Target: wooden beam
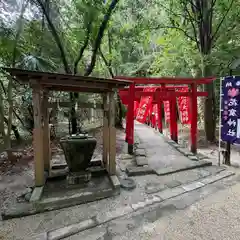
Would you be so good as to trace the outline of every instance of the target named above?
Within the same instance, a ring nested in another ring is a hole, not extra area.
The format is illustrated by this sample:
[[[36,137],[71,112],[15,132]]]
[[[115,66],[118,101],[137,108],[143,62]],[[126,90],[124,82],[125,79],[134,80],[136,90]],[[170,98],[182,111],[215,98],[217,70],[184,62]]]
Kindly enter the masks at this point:
[[[45,181],[44,178],[44,169],[43,148],[43,134],[42,123],[41,102],[41,89],[40,85],[34,83],[33,88],[33,93],[32,91],[33,96],[33,100],[34,120],[33,141],[34,154],[35,172],[35,185],[36,187],[43,186]]]
[[[92,88],[88,88],[78,87],[69,86],[65,85],[67,86],[45,86],[45,88],[46,88],[50,91],[54,91],[71,92],[80,92],[97,93],[101,93],[106,92],[111,90],[109,89],[101,89],[93,87]]]
[[[109,136],[108,125],[109,125],[108,121],[109,109],[108,99],[108,95],[109,94],[105,93],[103,95],[103,114],[104,112],[103,121],[103,157],[102,155],[103,162],[106,168],[107,170],[108,168],[108,154]]]
[[[69,87],[84,88],[90,89],[94,88],[99,89],[109,89],[113,87],[108,83],[102,82],[104,83],[92,81],[90,82],[82,80],[83,81],[72,80],[74,79],[68,79],[56,78],[50,79],[52,78],[42,78],[39,82],[41,85],[45,87],[50,86],[60,86],[64,88],[65,86]]]
[[[216,79],[216,77],[200,78],[176,78],[160,77],[162,78],[155,77],[157,78],[151,77],[134,77],[120,76],[116,76],[115,79],[124,80],[128,80],[132,81],[136,84],[205,84],[210,83]]]
[[[135,93],[135,97],[148,96],[154,96],[154,97],[160,93],[160,98],[165,98],[170,96],[177,97],[191,97],[192,95],[192,93],[190,92],[181,92],[165,91],[149,92],[142,92],[138,91]],[[197,97],[203,97],[208,96],[208,93],[206,92],[196,92]],[[123,93],[126,94],[128,93]]]
[[[49,96],[47,91],[44,91],[43,94],[42,106],[43,114],[43,146],[44,164],[44,170],[50,172],[51,166],[51,157],[50,140],[50,136],[49,121],[49,117],[48,102],[48,98]]]
[[[135,96],[134,100],[136,101],[140,101],[141,97],[144,96],[153,96],[153,104],[156,104],[158,100],[158,94],[159,96],[161,101],[165,101],[172,97],[191,97],[193,93],[189,92],[183,92],[161,91],[156,91],[155,93],[151,92],[147,92],[137,91],[136,93],[135,91]],[[125,91],[121,92],[120,90],[120,96],[122,103],[128,105],[128,103],[129,93]],[[207,92],[197,92],[197,97],[204,97],[208,96]]]
[[[4,68],[4,70],[8,72],[13,76],[17,78],[22,82],[26,81],[27,82],[31,79],[40,80],[40,82],[42,78],[58,81],[64,81],[65,83],[69,81],[69,80],[73,80],[80,83],[83,82],[87,82],[90,84],[98,83],[105,84],[105,83],[113,85],[115,89],[118,86],[123,87],[127,85],[131,84],[131,82],[127,80],[119,80],[110,78],[101,78],[97,77],[76,75],[47,72],[35,71],[24,70],[15,68]]]
[[[79,108],[90,108],[103,109],[103,104],[98,104],[82,102],[77,102],[78,109]],[[72,107],[72,103],[70,102],[51,102],[49,103],[48,104],[48,108],[56,108],[57,106],[58,105],[63,108],[68,108]]]
[[[116,137],[115,118],[115,105],[114,92],[110,92],[109,95],[109,166],[108,171],[110,175],[115,175],[116,173]]]
[[[165,89],[168,90],[172,90],[181,89],[186,86],[186,84],[184,85],[180,85],[168,86],[167,85]],[[143,90],[146,86],[135,86],[135,92],[139,91],[143,91]],[[122,92],[126,92],[125,91],[127,92],[129,88],[130,87],[125,87],[118,90]],[[160,86],[152,86],[152,88],[153,88],[157,87],[157,91],[159,88],[161,91],[162,87]],[[151,86],[149,86],[147,87],[151,88]]]

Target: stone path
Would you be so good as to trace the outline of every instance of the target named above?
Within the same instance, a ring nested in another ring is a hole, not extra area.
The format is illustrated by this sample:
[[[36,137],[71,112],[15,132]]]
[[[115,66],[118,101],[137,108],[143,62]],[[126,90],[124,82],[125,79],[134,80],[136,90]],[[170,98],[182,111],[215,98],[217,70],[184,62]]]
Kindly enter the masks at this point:
[[[100,240],[115,239],[151,239],[146,236],[142,237],[139,229],[143,229],[162,218],[170,216],[180,210],[186,209],[191,205],[205,197],[235,184],[239,181],[238,175],[231,169],[223,167],[204,165],[196,168],[183,171],[170,171],[169,174],[163,175],[159,174],[160,169],[169,169],[175,166],[180,167],[201,161],[193,161],[178,151],[150,128],[136,123],[136,133],[138,145],[138,149],[142,149],[137,155],[140,157],[146,157],[144,165],[139,167],[152,170],[151,174],[130,177],[136,182],[136,188],[128,191],[122,188],[120,196],[116,196],[91,203],[76,206],[60,210],[48,212],[41,214],[0,222],[0,239],[44,239],[84,239],[88,240],[93,239]],[[119,179],[127,177],[127,168],[132,167],[139,168],[136,161],[136,157],[126,154],[126,147],[124,151],[117,159],[118,171]]]

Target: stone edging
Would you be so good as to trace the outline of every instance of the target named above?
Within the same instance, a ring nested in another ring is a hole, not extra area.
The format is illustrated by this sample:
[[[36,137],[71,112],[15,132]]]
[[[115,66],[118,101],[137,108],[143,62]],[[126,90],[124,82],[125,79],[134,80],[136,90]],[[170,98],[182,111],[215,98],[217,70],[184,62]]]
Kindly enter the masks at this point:
[[[82,221],[78,223],[54,230],[40,234],[30,239],[47,240],[59,240],[81,232],[85,230],[93,228],[99,225],[101,225],[113,220],[124,216],[154,204],[161,203],[167,200],[178,196],[192,191],[206,186],[220,180],[231,176],[236,173],[229,171],[222,171],[218,175],[207,177],[200,181],[196,181],[180,186],[170,189],[168,188],[153,195],[147,198],[143,201],[116,209],[112,211],[97,214],[97,215],[88,219]]]
[[[30,202],[26,203],[18,203],[15,207],[4,209],[4,211],[0,212],[0,217],[4,220],[32,215],[49,211],[56,210],[88,202],[95,200],[99,200],[105,198],[112,197],[120,194],[120,183],[118,178],[115,174],[111,176],[108,176],[109,180],[110,187],[103,190],[100,190],[93,193],[89,192],[81,193],[77,193],[71,196],[64,196],[60,199],[56,199],[55,197],[50,198],[41,200],[39,199],[43,188],[36,188],[37,190],[34,196]]]
[[[174,141],[170,139],[169,139],[163,134],[154,129],[153,130],[155,133],[160,135],[165,141],[166,142],[175,149],[179,152],[183,154],[186,157],[192,161],[206,160],[210,158],[206,156],[205,156],[202,154],[201,153],[202,157],[200,157],[195,154],[194,154],[187,149],[182,146]]]

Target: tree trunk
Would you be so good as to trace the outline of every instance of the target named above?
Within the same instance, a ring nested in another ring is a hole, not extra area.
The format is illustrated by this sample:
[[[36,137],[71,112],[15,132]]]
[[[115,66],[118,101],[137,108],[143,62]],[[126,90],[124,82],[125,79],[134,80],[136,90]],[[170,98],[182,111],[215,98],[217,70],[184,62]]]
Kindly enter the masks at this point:
[[[4,145],[4,148],[6,148],[6,136],[5,132],[4,119],[4,115],[3,104],[3,100],[2,93],[0,90],[0,133],[2,136],[3,141]]]
[[[9,77],[8,88],[8,101],[9,105],[8,114],[8,122],[7,124],[8,128],[7,133],[6,144],[7,148],[11,148],[11,134],[12,126],[13,110],[13,102],[12,93],[13,85],[13,81],[12,77]]]
[[[17,141],[20,141],[21,139],[21,137],[16,125],[12,124],[11,127],[11,129],[13,132]],[[4,121],[7,125],[8,123],[8,119],[4,117]]]
[[[76,101],[78,98],[78,93],[72,93],[71,91],[70,96],[70,101],[72,106],[71,107],[70,116],[71,126],[71,130],[70,134],[76,134],[78,130],[77,117],[75,106],[76,105]]]
[[[123,129],[123,123],[122,125],[123,116],[122,105],[119,94],[117,91],[117,107],[118,117],[116,123],[115,121],[115,126],[121,129],[122,127]]]
[[[216,132],[216,126],[215,101],[214,86],[214,82],[207,84],[204,85],[204,92],[205,90],[208,94],[204,101],[204,123],[206,138],[206,140],[213,143],[216,139],[215,130]],[[203,77],[206,77],[211,76],[211,70],[209,66],[207,61],[203,61],[202,67],[202,71]]]

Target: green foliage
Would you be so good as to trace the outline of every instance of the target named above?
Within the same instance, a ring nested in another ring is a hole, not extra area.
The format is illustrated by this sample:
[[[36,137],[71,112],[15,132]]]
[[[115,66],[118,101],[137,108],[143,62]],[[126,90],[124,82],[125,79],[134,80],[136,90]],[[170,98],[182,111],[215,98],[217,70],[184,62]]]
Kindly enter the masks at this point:
[[[239,13],[240,5],[239,1],[226,0],[204,1],[208,3],[212,2],[216,4],[211,8],[207,5],[206,16],[210,18],[211,10],[213,15],[209,28],[208,40],[209,47],[208,52],[201,43],[201,33],[199,25],[199,15],[193,7],[198,3],[194,0],[183,0],[179,1],[167,0],[153,0],[149,1],[137,0],[119,1],[109,21],[104,33],[100,48],[96,56],[96,61],[92,75],[98,76],[125,75],[170,76],[201,76],[204,65],[208,68],[211,75],[220,76],[228,74],[229,66],[234,60],[239,59],[240,51],[240,35],[238,29],[240,22]],[[47,14],[55,29],[66,57],[67,63],[72,73],[78,56],[83,51],[77,66],[77,73],[84,74],[91,61],[96,40],[101,25],[112,1],[94,0],[80,0],[62,1],[50,0],[46,1],[40,0],[30,0],[23,15],[21,33],[16,45],[16,34],[19,28],[19,17],[22,6],[12,6],[8,1],[3,0],[3,6],[8,6],[0,9],[0,66],[12,66],[13,52],[15,44],[16,66],[21,68],[33,70],[65,72],[65,68],[63,58],[52,29],[40,6],[37,2],[48,2]],[[26,96],[26,90],[16,84],[13,91]],[[68,95],[62,93],[58,96],[64,99],[68,99]],[[8,80],[3,78],[4,86],[7,86]],[[13,106],[18,105],[17,100]],[[5,16],[10,16],[7,21]],[[24,0],[23,5],[28,2]]]

